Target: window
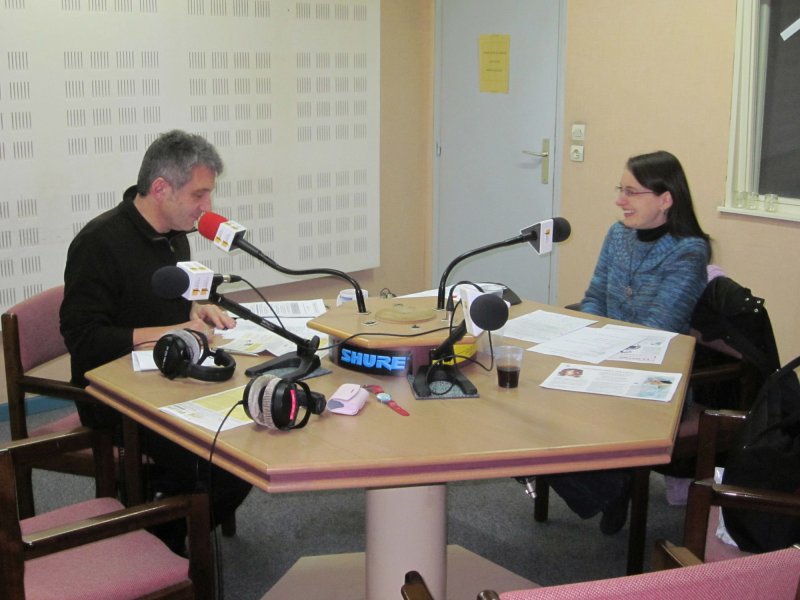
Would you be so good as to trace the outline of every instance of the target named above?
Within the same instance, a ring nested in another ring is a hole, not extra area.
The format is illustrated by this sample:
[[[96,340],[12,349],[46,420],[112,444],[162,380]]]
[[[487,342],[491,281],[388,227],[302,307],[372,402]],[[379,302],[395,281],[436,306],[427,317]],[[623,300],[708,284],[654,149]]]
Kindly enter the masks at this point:
[[[739,0],[737,8],[737,36],[734,75],[731,140],[727,197],[723,210],[767,217],[800,221],[800,133],[800,117],[796,108],[800,105],[800,79],[797,75],[800,54],[800,0]],[[773,211],[766,211],[764,197],[773,193],[779,197]],[[760,199],[749,204],[745,200],[747,192],[760,195]]]

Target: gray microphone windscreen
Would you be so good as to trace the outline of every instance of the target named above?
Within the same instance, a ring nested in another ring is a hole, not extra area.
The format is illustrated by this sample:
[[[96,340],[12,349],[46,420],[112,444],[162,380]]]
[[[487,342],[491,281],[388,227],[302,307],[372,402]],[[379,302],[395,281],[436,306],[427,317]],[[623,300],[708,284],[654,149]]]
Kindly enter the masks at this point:
[[[469,314],[474,324],[484,330],[493,331],[501,328],[508,321],[509,310],[508,306],[502,298],[493,294],[483,294],[476,297],[472,302],[469,309]]]
[[[553,242],[558,243],[568,239],[571,233],[571,225],[564,217],[553,217]]]
[[[155,295],[163,299],[175,299],[180,297],[186,292],[190,285],[190,279],[188,274],[183,270],[175,266],[165,266],[158,269],[153,275],[151,281],[152,289]]]

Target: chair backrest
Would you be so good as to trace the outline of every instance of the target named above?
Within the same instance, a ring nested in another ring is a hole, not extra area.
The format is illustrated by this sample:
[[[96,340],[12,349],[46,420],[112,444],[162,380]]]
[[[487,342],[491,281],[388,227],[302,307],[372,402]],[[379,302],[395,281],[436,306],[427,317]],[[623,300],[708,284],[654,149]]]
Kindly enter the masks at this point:
[[[64,380],[38,376],[28,373],[31,369],[66,354],[67,350],[60,332],[60,321],[59,312],[64,292],[64,286],[57,286],[34,296],[12,307],[2,315],[2,333],[10,427],[13,440],[22,439],[28,436],[25,394],[41,394],[52,397],[79,402],[93,402],[92,398],[82,388],[75,386]],[[68,469],[64,472],[84,473],[92,461],[81,461],[82,466],[79,470]]]
[[[646,598],[654,600],[726,600],[733,598],[740,600],[759,600],[767,597],[773,600],[796,600],[800,576],[800,548],[794,547],[783,550],[736,559],[618,578],[500,593],[500,600],[565,600],[573,598],[584,598],[618,600],[633,598]]]
[[[27,597],[46,598],[191,598],[210,600],[214,595],[208,495],[204,493],[172,496],[146,504],[127,508],[115,498],[116,490],[111,431],[91,430],[84,427],[61,433],[42,436],[0,445],[0,534],[0,588],[3,598],[22,600]],[[97,498],[67,504],[49,512],[24,520],[19,519],[19,469],[30,469],[58,454],[91,447],[95,457]],[[189,560],[175,554],[145,529],[184,518],[187,524]]]
[[[67,349],[60,332],[60,319],[59,312],[64,294],[64,285],[48,289],[13,306],[2,317],[2,323],[5,358],[18,361],[21,371],[24,372],[67,353]]]

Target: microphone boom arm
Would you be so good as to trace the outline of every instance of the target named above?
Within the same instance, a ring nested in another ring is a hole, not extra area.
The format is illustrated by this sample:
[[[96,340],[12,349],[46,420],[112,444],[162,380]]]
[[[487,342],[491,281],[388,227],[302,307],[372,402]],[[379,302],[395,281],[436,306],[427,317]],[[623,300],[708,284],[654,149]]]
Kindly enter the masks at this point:
[[[355,290],[358,313],[367,314],[363,292],[358,282],[352,277],[345,272],[327,268],[300,270],[289,269],[280,265],[260,250],[243,238],[237,240],[238,245],[262,262],[274,269],[285,274],[302,276],[305,275],[328,275],[343,279],[349,282]]]
[[[209,301],[223,308],[296,344],[297,348],[296,353],[290,353],[258,366],[248,368],[245,373],[249,376],[255,376],[272,369],[285,368],[291,368],[295,369],[291,374],[285,377],[292,380],[299,379],[313,372],[320,364],[319,358],[316,354],[320,341],[319,336],[313,336],[311,340],[305,339],[253,312],[240,304],[226,298],[213,289],[209,297]]]
[[[524,234],[502,241],[489,244],[466,252],[455,258],[446,268],[441,277],[438,289],[437,302],[437,310],[443,310],[445,307],[445,299],[446,283],[450,273],[457,264],[466,259],[481,253],[495,249],[529,241],[531,234]]]

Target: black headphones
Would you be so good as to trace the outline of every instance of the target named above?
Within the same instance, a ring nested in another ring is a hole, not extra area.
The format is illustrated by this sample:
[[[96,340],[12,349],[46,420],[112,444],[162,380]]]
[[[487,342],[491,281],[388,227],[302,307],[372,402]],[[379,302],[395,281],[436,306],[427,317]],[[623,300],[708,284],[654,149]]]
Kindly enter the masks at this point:
[[[189,377],[205,381],[219,382],[228,380],[233,376],[236,364],[234,358],[228,353],[220,348],[215,351],[210,350],[207,338],[203,333],[188,329],[169,331],[160,338],[153,349],[153,356],[156,364],[161,372],[170,379],[178,377]],[[215,368],[201,365],[209,356],[214,356]]]
[[[326,399],[321,393],[312,392],[304,382],[282,379],[273,375],[266,374],[253,378],[247,385],[243,393],[243,403],[246,414],[258,424],[271,429],[287,430],[305,427],[312,413],[320,415],[326,409]]]

